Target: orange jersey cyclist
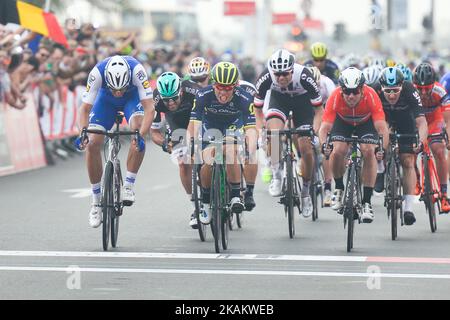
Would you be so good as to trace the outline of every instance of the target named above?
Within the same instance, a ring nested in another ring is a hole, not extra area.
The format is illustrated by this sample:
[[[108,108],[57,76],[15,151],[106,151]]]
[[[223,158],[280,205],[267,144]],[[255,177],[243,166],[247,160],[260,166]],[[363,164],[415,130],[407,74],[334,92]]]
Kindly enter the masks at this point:
[[[446,166],[446,153],[445,149],[450,147],[445,145],[443,137],[438,135],[446,129],[447,135],[450,133],[450,103],[445,88],[436,81],[436,74],[432,65],[425,62],[418,65],[414,71],[413,76],[413,82],[421,97],[428,126],[428,132],[429,136],[433,135],[434,137],[429,139],[430,148],[434,156],[436,164],[437,171],[441,185],[441,192],[442,196],[441,203],[441,210],[444,212],[450,212],[450,206],[447,199],[447,192],[448,170]]]
[[[331,139],[333,143],[333,150],[324,150],[327,155],[331,152],[331,165],[335,181],[335,197],[331,208],[339,212],[342,207],[342,200],[344,192],[344,184],[343,179],[346,169],[346,163],[345,158],[350,146],[344,141],[354,135],[364,139],[373,144],[361,144],[361,150],[364,161],[362,173],[362,182],[364,189],[362,202],[363,208],[362,217],[363,223],[372,223],[374,216],[371,201],[377,173],[377,157],[380,161],[383,157],[383,152],[376,152],[375,144],[378,143],[379,135],[383,135],[384,149],[388,146],[388,130],[382,105],[380,99],[375,91],[365,84],[365,80],[362,72],[353,66],[343,71],[339,79],[339,87],[333,93],[327,102],[319,135],[320,141],[324,146],[327,139],[327,135],[331,132]]]

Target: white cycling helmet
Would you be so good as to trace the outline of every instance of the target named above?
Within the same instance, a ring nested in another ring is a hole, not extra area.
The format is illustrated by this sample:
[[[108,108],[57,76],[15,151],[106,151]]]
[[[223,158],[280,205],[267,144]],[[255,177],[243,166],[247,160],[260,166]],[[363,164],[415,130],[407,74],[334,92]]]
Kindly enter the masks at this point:
[[[288,51],[284,49],[280,49],[275,52],[270,58],[268,62],[268,66],[271,71],[275,73],[280,72],[284,72],[292,70],[295,62],[295,58],[293,54]]]
[[[342,72],[339,79],[339,85],[344,89],[355,89],[361,87],[365,84],[365,80],[364,75],[360,70],[354,67],[349,67]]]
[[[196,79],[204,77],[209,75],[210,71],[210,64],[202,57],[194,57],[190,62],[188,67],[188,71],[191,78]]]
[[[364,69],[363,72],[365,79],[367,85],[372,85],[377,82],[380,76],[381,72],[380,68],[377,66],[371,66]]]
[[[129,86],[131,77],[130,67],[126,60],[121,56],[117,55],[112,57],[107,64],[105,70],[105,77],[107,85],[110,89],[119,91],[124,89]]]
[[[375,58],[371,60],[369,64],[369,67],[376,66],[381,70],[385,68],[386,67],[386,63],[384,59],[380,58]]]

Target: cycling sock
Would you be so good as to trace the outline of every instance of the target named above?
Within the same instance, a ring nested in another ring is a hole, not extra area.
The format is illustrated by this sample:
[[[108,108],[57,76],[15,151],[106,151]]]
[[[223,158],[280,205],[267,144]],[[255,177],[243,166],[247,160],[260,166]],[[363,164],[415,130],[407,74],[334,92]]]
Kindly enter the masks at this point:
[[[303,185],[301,193],[301,195],[303,198],[308,196],[309,194],[311,183],[311,181],[309,181],[303,180]]]
[[[362,203],[364,204],[366,203],[371,204],[371,200],[373,193],[374,188],[370,187],[364,187],[363,196],[363,198]]]
[[[92,184],[92,203],[95,204],[100,204],[101,196],[101,183],[96,183],[98,184]]]
[[[211,190],[210,188],[206,189],[207,188],[202,188],[202,202],[205,204],[209,204],[210,202],[210,190]]]
[[[126,188],[130,188],[134,186],[137,174],[127,171],[126,178],[125,177],[124,187]]]
[[[246,189],[246,195],[253,195],[254,188],[254,184],[247,184]]]
[[[327,183],[326,181],[325,186],[325,190],[331,191],[332,189],[332,184],[331,183]]]
[[[412,212],[412,208],[415,198],[415,196],[413,195],[405,195],[405,202],[404,211],[407,212],[407,211]]]
[[[447,194],[447,184],[442,184],[440,185],[441,193],[443,194]]]
[[[282,172],[279,163],[275,164],[272,164],[271,166],[273,178],[276,179],[281,180],[282,176]]]
[[[240,188],[241,184],[239,183],[231,183],[231,198],[240,197]]]
[[[343,190],[345,189],[343,180],[344,178],[342,177],[340,178],[335,178],[335,188],[339,190]]]

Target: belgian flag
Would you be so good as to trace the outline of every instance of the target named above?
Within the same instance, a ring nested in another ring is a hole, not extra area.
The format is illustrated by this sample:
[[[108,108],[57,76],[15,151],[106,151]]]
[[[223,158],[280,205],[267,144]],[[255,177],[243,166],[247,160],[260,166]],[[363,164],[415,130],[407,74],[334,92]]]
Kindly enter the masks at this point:
[[[0,24],[6,25],[8,23],[13,23],[21,25],[22,27],[43,35],[58,43],[62,44],[67,47],[67,40],[56,18],[52,13],[46,12],[43,9],[22,1],[10,0],[0,0]]]

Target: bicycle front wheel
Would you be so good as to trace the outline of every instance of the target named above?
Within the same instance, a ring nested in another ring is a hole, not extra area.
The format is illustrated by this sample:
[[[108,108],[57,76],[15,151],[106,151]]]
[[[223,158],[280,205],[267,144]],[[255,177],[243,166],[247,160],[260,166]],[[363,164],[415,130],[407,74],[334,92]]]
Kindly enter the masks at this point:
[[[119,219],[122,213],[123,207],[121,201],[121,191],[123,183],[122,175],[120,169],[120,163],[118,162],[114,171],[114,208],[110,211],[112,212],[111,223],[111,244],[113,248],[116,248],[117,244],[119,228]]]
[[[428,161],[433,161],[429,158],[423,159],[424,177],[424,193],[423,198],[429,218],[431,233],[435,233],[437,229],[437,223],[436,218],[434,194],[432,188],[430,171],[430,167]]]
[[[105,167],[104,174],[103,194],[102,207],[102,234],[103,250],[106,251],[108,250],[110,231],[112,212],[114,205],[114,199],[113,170],[113,166],[112,162],[108,162]]]
[[[292,161],[289,156],[286,162],[285,160],[286,169],[287,175],[286,173],[285,182],[286,185],[285,190],[286,190],[284,203],[285,209],[286,214],[287,212],[288,219],[289,237],[293,240],[295,233],[294,208],[294,183],[293,170]]]
[[[201,187],[199,175],[200,169],[200,165],[194,164],[192,171],[192,195],[194,203],[195,209],[195,216],[197,221],[197,225],[199,236],[201,241],[204,242],[206,238],[206,226],[200,220],[200,213],[202,209],[201,196]]]
[[[357,195],[357,189],[358,187],[356,181],[356,170],[354,166],[350,166],[350,171],[348,176],[347,187],[345,191],[344,199],[345,199],[343,211],[344,219],[347,223],[347,252],[351,252],[351,249],[353,249],[354,227],[355,215],[359,215],[358,214],[355,202],[355,198]]]
[[[220,253],[221,237],[221,208],[222,204],[220,202],[220,171],[218,167],[214,166],[212,175],[213,179],[212,184],[213,189],[211,195],[212,195],[211,204],[211,211],[212,215],[211,226],[214,239],[215,249],[215,253]]]
[[[389,181],[389,199],[390,199],[388,208],[389,214],[391,221],[391,237],[393,241],[397,239],[397,230],[398,214],[397,216],[398,211],[397,198],[399,197],[398,190],[398,182],[396,166],[395,162],[391,160],[389,168],[389,173],[388,177]]]

